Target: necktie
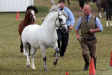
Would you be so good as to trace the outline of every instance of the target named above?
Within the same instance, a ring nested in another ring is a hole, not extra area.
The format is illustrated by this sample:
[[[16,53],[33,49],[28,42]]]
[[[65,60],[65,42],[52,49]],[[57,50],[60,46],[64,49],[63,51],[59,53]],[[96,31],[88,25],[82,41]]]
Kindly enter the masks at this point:
[[[89,18],[90,17],[86,17],[86,21],[88,22]]]

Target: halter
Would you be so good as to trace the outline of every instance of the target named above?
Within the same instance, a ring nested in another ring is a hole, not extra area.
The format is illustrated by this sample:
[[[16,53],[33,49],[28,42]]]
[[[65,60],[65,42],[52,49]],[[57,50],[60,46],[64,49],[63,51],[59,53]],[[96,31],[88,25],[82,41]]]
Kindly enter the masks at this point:
[[[56,24],[57,18],[58,20],[61,19],[58,17],[64,14],[59,15],[59,11],[58,13],[58,16],[55,21],[55,26]],[[59,21],[60,25],[59,27],[61,27],[67,23],[61,24],[61,22]]]
[[[60,15],[58,11],[58,16],[55,21],[55,26],[56,24],[57,18],[59,21],[60,26],[56,26],[58,27],[59,27],[59,29],[64,33],[69,31],[65,31],[65,29],[63,29],[63,26],[67,24],[65,23],[61,24],[61,22],[59,16],[64,15],[62,14]],[[65,17],[66,17],[66,16],[65,15]]]

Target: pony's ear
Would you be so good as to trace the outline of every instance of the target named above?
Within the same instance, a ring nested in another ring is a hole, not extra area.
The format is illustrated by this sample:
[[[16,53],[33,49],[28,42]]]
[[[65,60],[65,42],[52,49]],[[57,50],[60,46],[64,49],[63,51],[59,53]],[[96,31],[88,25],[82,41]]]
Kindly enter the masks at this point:
[[[57,9],[62,5],[60,4],[58,4],[54,7]]]
[[[54,6],[55,5],[55,1],[53,0],[51,0],[51,2]]]
[[[62,11],[63,15],[67,18],[68,18],[68,16],[64,11],[63,9]]]
[[[58,8],[57,10],[60,16],[62,14],[60,10],[59,12]]]
[[[56,11],[57,11],[57,9],[62,5],[60,4],[56,5],[53,5],[50,10],[49,12]]]

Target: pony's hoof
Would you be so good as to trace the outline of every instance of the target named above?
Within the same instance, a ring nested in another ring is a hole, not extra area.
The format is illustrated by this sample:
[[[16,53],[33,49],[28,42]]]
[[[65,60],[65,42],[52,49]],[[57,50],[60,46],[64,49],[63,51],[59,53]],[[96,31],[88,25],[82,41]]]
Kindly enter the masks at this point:
[[[27,68],[30,68],[30,65],[27,65]]]
[[[35,70],[36,70],[35,66],[31,66],[32,69]]]
[[[36,70],[36,68],[34,67],[31,69]]]
[[[48,71],[48,68],[44,68],[45,71]]]
[[[107,26],[106,26],[107,28],[109,27]]]
[[[27,57],[27,54],[24,53],[23,55]]]
[[[55,67],[57,65],[57,61],[54,61],[53,64]]]

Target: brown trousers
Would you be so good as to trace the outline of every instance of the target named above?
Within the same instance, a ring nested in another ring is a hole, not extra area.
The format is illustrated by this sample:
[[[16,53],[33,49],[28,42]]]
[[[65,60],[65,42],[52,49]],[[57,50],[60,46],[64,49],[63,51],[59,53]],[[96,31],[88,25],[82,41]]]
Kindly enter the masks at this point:
[[[96,39],[89,41],[82,39],[81,38],[81,42],[82,46],[81,44],[82,51],[82,55],[85,62],[85,64],[89,64],[89,53],[90,55],[94,60],[94,64],[96,69],[96,58],[97,60],[96,53],[96,47],[97,39]],[[84,49],[84,47],[85,47],[85,48]]]

